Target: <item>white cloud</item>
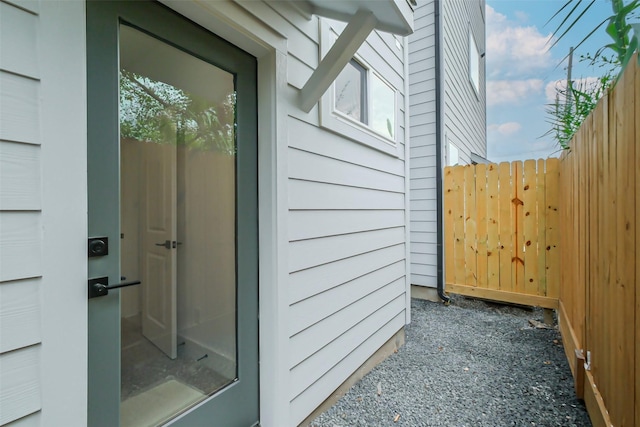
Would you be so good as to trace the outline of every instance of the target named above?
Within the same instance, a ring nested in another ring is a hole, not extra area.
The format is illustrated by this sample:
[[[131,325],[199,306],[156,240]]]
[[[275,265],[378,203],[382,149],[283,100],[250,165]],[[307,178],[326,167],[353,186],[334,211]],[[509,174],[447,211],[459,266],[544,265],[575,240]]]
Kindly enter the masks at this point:
[[[548,49],[552,34],[542,35],[535,26],[524,26],[510,20],[504,15],[494,10],[491,6],[486,5],[486,46],[487,68],[489,72],[489,77],[496,77],[527,76],[534,75],[541,70],[545,70],[554,65],[552,56]],[[518,19],[524,19],[524,14],[517,14]]]
[[[486,94],[487,92],[487,105],[491,106],[503,104],[517,104],[531,96],[540,93],[544,85],[543,79],[529,79],[527,80],[505,80],[487,81]]]
[[[515,11],[514,14],[518,20],[519,21],[523,23],[528,21],[529,17],[527,13],[520,11]]]
[[[559,102],[565,102],[564,92],[566,91],[567,85],[566,79],[562,79],[548,82],[545,88],[546,99],[548,103],[554,103],[557,95]],[[600,86],[600,80],[596,77],[585,77],[587,78],[573,79],[573,87],[584,92],[585,89],[590,90],[594,90]]]
[[[520,123],[514,122],[508,122],[500,124],[492,124],[488,126],[487,130],[491,133],[497,133],[503,136],[510,136],[516,134],[522,127]]]

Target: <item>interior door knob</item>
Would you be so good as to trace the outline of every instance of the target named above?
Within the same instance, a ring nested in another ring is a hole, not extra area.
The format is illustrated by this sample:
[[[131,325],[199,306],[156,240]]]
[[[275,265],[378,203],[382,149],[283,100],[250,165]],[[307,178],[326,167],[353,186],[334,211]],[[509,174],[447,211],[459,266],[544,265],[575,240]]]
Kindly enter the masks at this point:
[[[163,242],[154,244],[157,246],[163,246],[167,249],[171,249],[172,245],[172,242],[170,240],[166,240]]]

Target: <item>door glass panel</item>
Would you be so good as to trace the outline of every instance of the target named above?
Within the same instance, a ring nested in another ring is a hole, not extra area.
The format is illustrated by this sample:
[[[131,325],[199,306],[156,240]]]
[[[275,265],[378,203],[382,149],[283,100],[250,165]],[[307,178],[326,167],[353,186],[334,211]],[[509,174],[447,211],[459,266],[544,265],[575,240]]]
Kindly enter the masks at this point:
[[[141,278],[142,286],[121,289],[121,425],[159,425],[220,390],[237,379],[236,310],[236,163],[235,84],[233,75],[153,37],[125,25],[120,26],[121,260],[121,275],[127,279]]]

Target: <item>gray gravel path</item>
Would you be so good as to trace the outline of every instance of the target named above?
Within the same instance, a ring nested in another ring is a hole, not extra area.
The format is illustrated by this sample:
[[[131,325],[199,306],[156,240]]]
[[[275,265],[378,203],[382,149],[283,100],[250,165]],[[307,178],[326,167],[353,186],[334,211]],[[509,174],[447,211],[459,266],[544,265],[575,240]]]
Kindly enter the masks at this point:
[[[406,344],[362,379],[329,410],[310,423],[312,427],[439,426],[450,427],[493,426],[591,426],[584,404],[575,398],[570,370],[564,355],[559,331],[552,329],[536,329],[529,324],[528,319],[543,320],[542,309],[531,310],[484,302],[457,296],[451,306],[419,300],[412,300],[412,324],[406,328]]]

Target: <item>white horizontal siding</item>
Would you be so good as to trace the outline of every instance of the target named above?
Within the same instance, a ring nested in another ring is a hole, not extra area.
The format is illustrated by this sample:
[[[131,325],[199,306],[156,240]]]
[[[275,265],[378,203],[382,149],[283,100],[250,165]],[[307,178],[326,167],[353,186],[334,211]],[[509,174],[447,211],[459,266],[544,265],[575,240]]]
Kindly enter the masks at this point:
[[[411,126],[410,159],[410,200],[411,218],[410,235],[411,283],[415,285],[425,285],[425,279],[416,280],[416,268],[420,269],[425,262],[424,251],[436,252],[436,241],[424,238],[425,233],[437,236],[436,210],[436,123],[438,111],[435,98],[437,81],[435,57],[437,46],[435,30],[435,2],[431,0],[419,4],[416,10],[415,31],[409,38],[409,74],[411,112],[410,121]],[[436,274],[434,270],[431,278],[435,280]]]
[[[330,289],[312,298],[300,301],[291,306],[291,316],[298,320],[290,325],[290,336],[293,336],[328,317],[382,287],[386,286],[396,280],[405,276],[404,261],[398,261],[358,277],[341,285]],[[296,346],[299,354],[304,354],[307,350],[302,346]],[[305,358],[297,360],[293,355],[291,359],[292,367]],[[312,336],[307,333],[307,337]]]
[[[329,157],[317,155],[309,152],[296,149],[289,149],[289,176],[296,179],[341,185],[400,193],[404,193],[404,177],[388,173],[381,173],[380,171],[349,162],[338,161]]]
[[[0,426],[26,416],[39,410],[41,406],[40,389],[41,385],[40,366],[40,353],[41,349],[39,345],[0,354]]]
[[[0,73],[0,140],[21,142],[37,144],[40,142],[39,89],[40,85],[37,80],[2,71]]]
[[[405,305],[404,296],[405,288],[403,280],[399,280],[375,292],[368,294],[365,299],[351,305],[328,318],[314,331],[305,331],[292,338],[293,359],[305,359],[291,369],[291,386],[290,393],[292,400],[317,380],[314,374],[321,372],[326,372],[341,361],[345,356],[361,344],[374,331],[400,313],[404,311]],[[306,351],[305,345],[311,345],[313,351]],[[297,355],[296,351],[303,351]]]
[[[311,210],[297,211],[289,211],[288,228],[290,241],[295,241],[330,236],[399,227],[404,227],[404,210],[337,210],[315,211]]]
[[[486,102],[485,75],[484,68],[485,58],[480,58],[480,90],[477,95],[469,78],[469,49],[468,32],[471,27],[480,54],[485,53],[485,24],[481,8],[478,1],[452,0],[443,3],[443,22],[445,81],[445,120],[444,125],[447,139],[459,148],[461,160],[469,161],[471,151],[482,156],[486,156]]]
[[[290,56],[287,61],[287,67],[288,83],[293,87],[297,89],[301,89],[309,79],[313,72],[314,68],[306,64],[294,56]]]
[[[404,303],[400,301],[388,302],[397,299],[402,300],[405,292],[404,271],[402,277],[380,288],[367,291],[362,298],[325,318],[319,323],[295,335],[291,339],[293,351],[290,356],[292,388],[290,397],[294,399],[316,380],[311,373],[325,371],[335,364],[348,348],[345,344],[350,343],[355,346],[364,341],[367,334],[362,330],[375,330],[375,326],[385,323],[398,313],[404,311]],[[367,320],[368,324],[360,325]],[[335,348],[344,349],[339,351]]]
[[[287,125],[289,146],[295,148],[349,163],[362,165],[372,169],[404,177],[404,164],[391,156],[360,144],[351,142],[335,134],[323,130],[315,126],[311,126],[301,120],[289,118]]]
[[[14,73],[33,78],[39,77],[37,54],[38,24],[38,17],[32,13],[28,13],[23,10],[6,3],[0,2],[0,70],[8,70]],[[34,1],[28,2],[25,1],[21,6],[37,6],[38,2]]]
[[[335,390],[337,385],[343,382],[357,369],[398,330],[403,327],[405,320],[404,310],[373,333],[364,341],[362,335],[348,344],[350,348],[355,344],[360,344],[329,370],[320,375],[315,371],[312,377],[318,379],[293,400],[291,406],[291,419],[296,420],[302,420],[319,405],[317,396],[328,396]],[[346,348],[336,350],[344,354]]]
[[[0,425],[6,424],[23,426],[36,425],[41,421],[38,415],[30,416],[41,409],[41,368],[42,312],[41,277],[43,266],[42,254],[43,234],[42,220],[41,138],[41,118],[40,111],[41,91],[39,55],[39,2],[35,1],[0,2]]]
[[[41,339],[41,310],[40,279],[24,280],[0,283],[0,354],[39,343]]]
[[[289,264],[290,272],[294,272],[336,261],[380,249],[396,245],[404,242],[404,226],[394,228],[355,233],[345,235],[333,236],[293,242],[290,245],[290,253]]]
[[[1,0],[6,3],[14,5],[26,11],[36,15],[40,12],[40,0]]]
[[[411,221],[411,229],[412,231],[421,232],[431,232],[436,233],[437,231],[437,224],[432,221]]]
[[[6,427],[38,427],[42,425],[41,416],[41,412],[36,412],[12,422],[6,425]]]
[[[423,170],[420,177],[416,177],[411,179],[410,186],[411,184],[411,190],[415,189],[436,188],[436,180],[435,182],[436,174],[436,167],[428,168]]]
[[[284,97],[291,106],[287,123],[287,148],[288,254],[289,281],[287,292],[290,305],[287,318],[290,338],[288,351],[290,412],[289,425],[297,425],[320,404],[373,353],[403,326],[406,306],[405,291],[405,199],[404,129],[405,125],[403,43],[397,44],[394,35],[373,31],[357,54],[398,90],[397,131],[398,156],[393,156],[320,127],[319,112],[315,106],[308,115],[297,109],[298,89],[303,87],[316,66],[319,56],[319,21],[310,22],[287,3],[269,3],[275,15],[256,4],[242,6],[288,35],[287,86]],[[346,24],[330,21],[339,33]]]
[[[431,189],[416,189],[412,191],[411,192],[410,196],[412,201],[413,200],[435,200],[437,192],[435,188]]]
[[[309,209],[316,210],[329,209],[404,209],[404,193],[375,190],[331,184],[290,179],[289,184],[289,208],[294,210]]]
[[[307,299],[333,288],[338,287],[348,282],[392,263],[404,260],[404,243],[364,253],[353,258],[348,258],[320,266],[313,269],[299,271],[289,275],[289,296],[291,304]]]
[[[7,210],[39,210],[41,206],[41,186],[40,147],[34,145],[4,142],[0,141],[0,211]]]
[[[40,276],[42,272],[42,229],[40,212],[5,212],[0,212],[0,282]]]
[[[436,250],[437,248],[435,244],[433,243],[426,243],[414,242],[411,246],[411,252],[414,254],[436,254]]]

